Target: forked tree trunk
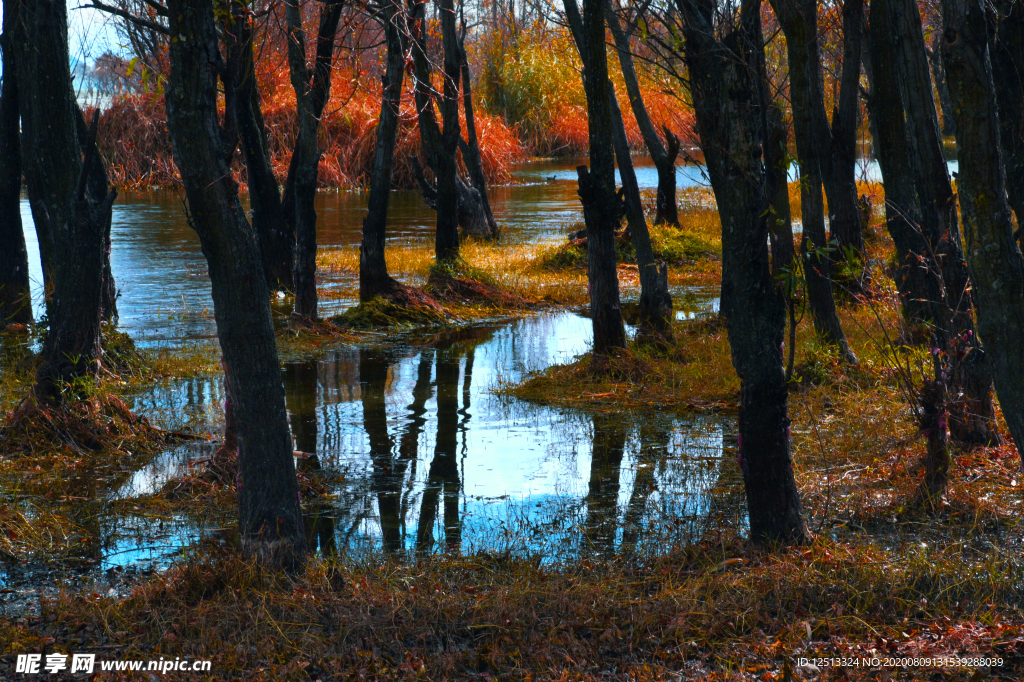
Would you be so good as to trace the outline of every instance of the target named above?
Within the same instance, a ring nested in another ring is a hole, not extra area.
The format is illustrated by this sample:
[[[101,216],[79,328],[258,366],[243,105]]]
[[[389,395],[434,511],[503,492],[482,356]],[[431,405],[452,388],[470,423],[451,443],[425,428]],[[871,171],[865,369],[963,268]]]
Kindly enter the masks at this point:
[[[294,314],[304,318],[315,319],[319,316],[316,286],[316,256],[317,248],[315,199],[318,180],[319,161],[322,153],[317,140],[320,120],[330,93],[335,37],[343,5],[333,4],[321,8],[313,69],[307,68],[305,37],[298,0],[285,0],[284,6],[288,29],[288,56],[290,76],[296,96],[298,131],[282,202],[296,238],[293,273],[293,280],[295,296]]]
[[[782,363],[782,343],[786,316],[784,298],[772,280],[768,249],[768,207],[760,149],[761,143],[757,94],[760,85],[751,81],[758,72],[756,52],[762,50],[759,1],[747,0],[741,9],[742,26],[716,26],[713,5],[686,0],[680,3],[684,21],[685,57],[690,79],[697,127],[722,222],[723,262],[722,312],[726,319],[733,364],[741,381],[739,457],[747,499],[751,539],[762,542],[801,543],[807,538],[790,452],[790,422],[787,412],[787,391]],[[725,32],[723,40],[714,38]]]
[[[460,78],[460,55],[455,27],[454,6],[452,0],[443,0],[439,6],[444,60],[442,77],[444,82],[439,105],[442,119],[443,131],[438,124],[434,109],[435,93],[431,84],[431,69],[427,54],[427,30],[424,5],[420,5],[411,19],[413,24],[413,55],[416,75],[415,98],[423,150],[436,182],[436,198],[432,205],[436,212],[435,258],[438,263],[453,262],[459,257],[459,236],[460,184],[457,171],[456,153],[461,136],[458,115]]]
[[[680,147],[679,138],[664,125],[665,143],[662,143],[644,102],[634,64],[629,34],[623,28],[618,16],[614,10],[614,6],[610,5],[608,11],[608,24],[614,39],[622,74],[630,104],[645,144],[657,170],[658,182],[656,205],[655,225],[666,224],[679,225],[676,193],[676,172],[675,163]]]
[[[642,336],[668,338],[671,334],[672,299],[668,291],[667,264],[655,260],[649,232],[644,214],[637,180],[622,116],[612,82],[607,82],[607,98],[612,120],[613,144],[622,182],[622,190],[625,200],[625,211],[630,237],[635,249],[641,286],[640,307],[640,332]],[[582,17],[574,0],[567,0],[563,3],[568,22],[585,68],[590,54],[587,49]],[[608,19],[618,18],[609,11]]]
[[[584,0],[580,51],[584,67],[583,79],[587,102],[589,131],[590,168],[578,166],[579,195],[582,201],[587,232],[588,272],[591,318],[593,326],[593,353],[596,358],[608,356],[614,349],[625,347],[626,339],[619,301],[619,292],[614,238],[626,209],[622,198],[616,194],[614,178],[615,159],[612,142],[614,138],[614,121],[609,99],[607,56],[605,48],[605,0]],[[565,0],[567,13],[574,0]]]
[[[2,84],[0,88],[0,331],[9,324],[30,324],[33,320],[27,253],[20,210],[20,196],[22,181],[21,135],[17,75],[17,68],[14,57],[15,46],[11,44],[18,13],[16,4],[8,0],[4,4],[3,32],[0,38],[4,68]]]
[[[112,213],[108,212],[100,216],[104,223],[101,225],[103,246],[101,258],[102,275],[101,284],[101,320],[106,323],[116,324],[118,314],[116,302],[117,290],[111,269],[110,258],[112,245],[111,238]],[[89,194],[93,197],[105,197],[111,192],[108,184],[106,167],[101,155],[97,153],[87,155],[88,162],[83,168]],[[78,140],[80,147],[88,151],[90,142],[90,129],[81,110],[76,104],[75,109]],[[94,115],[99,115],[98,109]]]
[[[801,211],[803,228],[801,245],[808,299],[816,330],[823,340],[834,346],[847,361],[855,363],[856,359],[849,347],[837,315],[831,275],[832,259],[825,250],[828,246],[824,223],[823,180],[834,179],[830,151],[831,137],[824,108],[820,59],[817,40],[817,0],[773,0],[771,4],[785,33],[790,73],[790,84],[796,143],[801,175]],[[833,189],[830,193],[830,207],[840,215],[846,214],[837,210],[841,199]]]
[[[988,50],[990,40],[987,6],[973,0],[943,0],[942,6],[944,35],[942,53],[956,120],[960,171],[958,186],[967,256],[975,295],[978,302],[978,329],[986,348],[986,353],[1004,417],[1019,451],[1024,440],[1024,384],[1019,380],[1024,374],[1024,355],[1020,351],[1024,343],[1024,259],[1014,239],[1010,209],[1006,199],[1003,168],[1000,152],[998,110]]]
[[[19,90],[24,168],[44,259],[49,258],[48,315],[50,325],[43,351],[44,360],[37,372],[36,394],[43,400],[59,401],[70,384],[82,377],[94,375],[101,363],[100,332],[105,227],[109,225],[111,207],[117,193],[95,195],[97,184],[88,182],[97,152],[95,145],[96,117],[87,144],[84,164],[78,137],[78,109],[73,94],[69,65],[66,3],[60,0],[43,0],[31,3],[21,3],[13,42]]]
[[[227,390],[231,397],[239,441],[239,526],[242,550],[268,566],[296,567],[304,561],[305,545],[293,456],[266,282],[254,232],[247,223],[232,176],[219,149],[220,133],[217,110],[217,82],[218,44],[212,0],[168,0],[170,33],[178,38],[170,43],[171,68],[166,89],[167,119],[175,157],[187,197],[190,222],[198,235],[208,264],[219,340],[227,371]]]
[[[234,95],[234,122],[246,166],[250,200],[252,227],[258,239],[265,278],[271,291],[293,289],[293,267],[295,247],[295,236],[285,215],[281,197],[281,191],[271,165],[268,141],[263,119],[254,66],[252,17],[237,0],[232,0],[231,24],[224,29],[224,37],[227,48],[226,64]]]
[[[387,47],[386,69],[383,77],[381,109],[376,136],[368,202],[368,213],[363,222],[360,257],[359,286],[360,301],[365,302],[394,288],[396,282],[388,275],[385,257],[385,233],[391,187],[405,67],[405,57],[408,47],[408,30],[404,8],[400,0],[386,0],[381,15]]]

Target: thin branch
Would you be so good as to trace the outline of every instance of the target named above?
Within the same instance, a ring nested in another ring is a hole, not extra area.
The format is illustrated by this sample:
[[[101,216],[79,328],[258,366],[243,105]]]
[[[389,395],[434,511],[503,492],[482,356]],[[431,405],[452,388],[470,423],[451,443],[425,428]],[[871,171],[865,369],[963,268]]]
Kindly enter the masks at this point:
[[[90,0],[91,4],[78,6],[76,9],[96,9],[122,18],[140,27],[169,36],[169,29],[166,27],[147,19],[136,16],[120,8],[105,4],[102,0]]]

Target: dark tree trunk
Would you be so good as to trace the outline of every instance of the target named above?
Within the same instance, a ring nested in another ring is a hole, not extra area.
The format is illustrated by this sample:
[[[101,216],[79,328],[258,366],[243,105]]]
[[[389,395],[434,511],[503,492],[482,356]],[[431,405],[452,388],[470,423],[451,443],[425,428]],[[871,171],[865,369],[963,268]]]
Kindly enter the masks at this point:
[[[629,34],[623,29],[618,16],[610,6],[607,14],[609,27],[613,35],[623,77],[631,107],[648,151],[654,162],[658,175],[658,185],[656,203],[655,225],[665,224],[679,225],[676,195],[676,172],[675,163],[680,147],[679,138],[670,131],[667,127],[663,127],[665,138],[665,145],[661,140],[644,103],[633,61]]]
[[[187,197],[190,222],[198,234],[209,268],[219,341],[227,370],[226,381],[232,400],[239,441],[239,526],[243,551],[272,566],[295,567],[303,562],[305,543],[291,443],[267,289],[255,235],[248,224],[238,198],[238,191],[220,149],[221,136],[217,118],[217,79],[218,47],[212,0],[168,0],[170,33],[179,38],[170,43],[171,68],[166,91],[167,119],[175,157]]]
[[[272,291],[293,289],[293,267],[295,247],[295,236],[285,215],[279,187],[271,165],[267,136],[263,121],[254,65],[252,17],[237,0],[232,3],[232,22],[224,32],[227,49],[227,68],[234,91],[234,122],[245,162],[250,199],[252,227],[257,236],[266,281]]]
[[[822,180],[835,179],[831,154],[831,135],[825,115],[817,37],[817,0],[773,0],[771,4],[785,33],[790,74],[790,89],[793,108],[794,128],[801,175],[801,211],[803,228],[801,246],[807,289],[807,296],[817,333],[829,344],[836,346],[846,360],[855,364],[856,359],[848,345],[836,312],[831,275],[832,260],[825,250],[828,244],[825,230]],[[846,215],[839,209],[841,198],[834,189],[830,193],[830,205],[837,215]]]
[[[294,315],[315,320],[318,316],[316,284],[316,254],[317,250],[315,197],[317,188],[319,163],[322,151],[318,144],[319,123],[330,93],[335,36],[343,7],[340,3],[328,5],[321,9],[313,69],[307,68],[305,37],[298,0],[285,0],[285,14],[288,26],[288,56],[290,76],[296,96],[298,132],[282,202],[296,238],[293,273],[293,280],[295,296]]]
[[[999,83],[996,93],[998,109],[1002,158],[1005,170],[1008,201],[1016,216],[1018,227],[1024,226],[1024,5],[1010,0],[1001,0],[996,6],[998,10],[998,19],[996,37],[990,48],[994,82]]]
[[[387,46],[387,66],[383,77],[381,110],[376,137],[368,203],[368,212],[363,224],[360,258],[360,300],[364,302],[393,289],[396,282],[388,275],[385,257],[385,234],[399,121],[402,88],[405,68],[405,56],[408,46],[408,31],[404,8],[399,0],[386,0],[383,8],[382,19]]]
[[[77,125],[78,108],[73,96],[69,66],[66,4],[58,0],[21,3],[14,45],[22,130],[22,146],[26,178],[44,259],[48,259],[51,286],[47,291],[47,309],[50,326],[43,352],[44,361],[37,373],[36,394],[44,400],[57,401],[73,380],[96,372],[101,362],[100,331],[105,227],[109,225],[111,207],[117,193],[96,194],[97,184],[88,182],[97,152],[95,145],[95,117],[83,163]]]
[[[603,0],[584,0],[579,49],[584,67],[583,78],[588,108],[590,169],[585,166],[578,167],[579,193],[583,205],[587,236],[589,294],[594,340],[593,352],[596,357],[608,356],[613,349],[625,347],[626,340],[619,299],[615,246],[615,233],[626,210],[622,197],[616,193],[614,178],[615,159],[613,144],[615,123],[609,99],[607,56],[605,48],[605,8]],[[574,0],[563,0],[567,14],[577,11]]]
[[[832,235],[839,247],[837,254],[840,259],[846,259],[849,251],[863,264],[865,255],[864,247],[863,228],[859,209],[856,181],[856,136],[858,127],[862,40],[864,17],[864,0],[846,0],[843,5],[843,42],[844,50],[839,101],[834,111],[832,123],[832,136],[836,191],[843,199],[834,205],[830,196]],[[858,279],[864,277],[862,267]]]
[[[907,162],[909,155],[905,117],[897,73],[890,67],[897,59],[893,33],[892,0],[873,0],[869,25],[870,61],[884,66],[869,70],[870,94],[867,105],[874,142],[874,154],[882,171],[887,228],[895,246],[898,262],[894,277],[901,299],[903,318],[909,326],[929,324],[942,319],[941,311],[936,311],[933,307],[943,303],[941,275],[930,266],[929,246],[920,228],[921,214],[917,199],[914,170]]]
[[[436,199],[433,205],[437,216],[435,256],[438,263],[453,262],[458,258],[459,238],[460,184],[457,171],[456,153],[461,136],[458,115],[460,77],[460,55],[455,24],[453,0],[443,0],[439,5],[444,56],[443,75],[444,84],[439,103],[444,131],[439,127],[434,110],[434,93],[432,88],[427,50],[427,29],[423,5],[419,5],[413,17],[413,52],[416,77],[415,97],[423,150],[436,181]]]
[[[751,538],[757,541],[801,543],[807,536],[792,467],[786,385],[782,362],[782,343],[786,316],[784,298],[772,279],[768,248],[768,200],[761,157],[761,114],[758,110],[757,55],[762,49],[759,2],[747,0],[742,7],[742,27],[716,27],[713,6],[691,0],[680,0],[684,23],[685,53],[698,130],[722,223],[723,260],[722,313],[726,319],[733,364],[741,381],[739,457],[747,498]],[[713,37],[724,32],[721,42]]]
[[[944,300],[936,326],[936,346],[950,352],[951,341],[966,334],[974,347],[981,347],[973,335],[973,303],[961,239],[956,202],[942,148],[925,47],[921,17],[916,3],[912,0],[893,0],[892,13],[897,44],[897,65],[906,117],[911,165],[916,172],[916,186],[921,216],[921,227],[929,246],[931,258],[927,266],[938,269],[943,278]],[[963,385],[951,384],[949,388],[953,398],[950,407],[952,437],[962,442],[977,443],[998,442],[990,387],[980,394],[972,392],[977,387],[990,386],[982,376]],[[962,412],[967,403],[987,406],[982,415],[969,415]],[[978,363],[974,369],[984,372],[984,363]],[[958,399],[962,392],[967,400]]]
[[[655,260],[624,124],[612,82],[608,80],[607,87],[608,106],[611,112],[615,156],[619,167],[625,201],[625,210],[630,237],[635,249],[641,286],[640,307],[640,333],[644,336],[660,337],[664,338],[671,335],[672,300],[668,291],[667,264]],[[587,64],[583,22],[574,0],[564,3],[567,18],[582,60]],[[618,19],[609,10],[608,17]]]
[[[1024,260],[1013,236],[1012,220],[1005,193],[1004,172],[1001,159],[996,96],[988,50],[990,35],[986,6],[970,0],[942,0],[944,32],[942,53],[956,120],[960,171],[958,186],[966,247],[974,293],[978,302],[978,325],[1004,417],[1019,451],[1024,440],[1024,384],[1019,380],[1024,374],[1024,355],[1019,351],[1024,344]]]
[[[938,96],[941,113],[941,134],[945,137],[955,136],[956,132],[955,118],[952,112],[952,105],[948,85],[945,78],[945,72],[942,64],[941,51],[941,31],[934,31],[932,46],[927,55],[930,63],[932,76]]]
[[[486,229],[485,237],[494,238],[499,237],[499,229],[494,218],[489,201],[475,121],[470,70],[465,48],[466,25],[464,14],[464,3],[460,3],[459,9],[462,26],[462,34],[458,41],[464,112],[466,121],[466,140],[459,138],[459,146],[474,189],[479,195],[478,199]]]
[[[100,217],[105,221],[102,226],[103,238],[101,297],[101,320],[116,325],[118,314],[116,303],[117,291],[110,265],[112,213],[107,213]],[[90,194],[94,197],[106,197],[110,192],[107,177],[107,171],[101,155],[97,153],[87,156],[89,163],[84,167],[85,179]],[[76,103],[76,126],[79,145],[83,149],[88,149],[90,130],[83,113]]]
[[[3,33],[0,37],[4,68],[2,85],[0,89],[0,331],[9,324],[30,324],[33,320],[27,254],[20,211],[20,196],[22,181],[21,141],[17,70],[14,55],[15,46],[11,44],[18,15],[17,4],[7,0],[5,4]]]
[[[787,147],[788,131],[781,106],[774,102],[766,105],[767,142],[765,156],[766,172],[768,176],[768,192],[771,199],[771,213],[770,236],[773,276],[779,276],[784,268],[792,272],[795,256],[794,240],[788,182],[788,151]]]
[[[591,547],[606,556],[613,555],[618,523],[618,501],[620,486],[620,473],[627,435],[620,416],[600,413],[594,413],[590,476],[587,499],[587,514],[585,525],[587,538]]]

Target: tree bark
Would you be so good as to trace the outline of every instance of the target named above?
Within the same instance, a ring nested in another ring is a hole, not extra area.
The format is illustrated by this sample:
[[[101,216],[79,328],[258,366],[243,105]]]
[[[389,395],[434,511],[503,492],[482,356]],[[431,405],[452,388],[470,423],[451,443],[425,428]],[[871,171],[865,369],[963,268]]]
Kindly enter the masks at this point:
[[[824,108],[817,34],[817,0],[772,0],[771,4],[785,33],[790,75],[790,86],[796,143],[801,175],[801,209],[803,229],[801,247],[809,304],[817,333],[828,343],[836,347],[847,362],[856,363],[856,359],[849,347],[836,312],[831,275],[832,259],[825,251],[828,245],[824,224],[823,181],[832,180],[833,190],[829,192],[831,208],[839,215],[846,215],[839,208],[842,199],[834,188],[833,158],[829,152],[832,142]]]
[[[942,272],[944,300],[937,310],[935,333],[936,346],[947,352],[951,352],[950,343],[956,338],[967,334],[970,345],[981,348],[973,333],[973,303],[968,272],[961,239],[956,202],[942,148],[928,65],[921,18],[917,4],[912,0],[893,0],[892,11],[897,47],[897,70],[900,80],[907,125],[911,166],[916,172],[916,186],[921,216],[921,228],[928,241],[931,259],[926,265]],[[949,389],[954,397],[950,406],[950,433],[957,441],[973,443],[998,442],[990,387],[980,394],[973,391],[979,387],[990,385],[983,375],[962,385],[951,383]],[[963,407],[969,403],[986,406],[982,414],[964,414]],[[980,362],[973,365],[976,371],[985,372],[985,364]],[[962,392],[967,400],[958,399]],[[963,376],[955,371],[953,376]]]
[[[784,298],[772,279],[768,248],[768,200],[760,149],[762,144],[757,92],[760,86],[753,80],[758,72],[756,51],[762,50],[759,1],[745,0],[741,12],[742,26],[716,26],[713,5],[694,0],[680,0],[684,23],[685,59],[689,74],[697,126],[722,224],[723,259],[722,312],[726,319],[733,365],[741,381],[741,404],[739,422],[739,458],[747,499],[751,539],[762,542],[802,543],[807,536],[793,473],[787,405],[788,391],[782,364],[782,344],[786,316]]]
[[[614,39],[620,65],[630,104],[645,144],[657,170],[658,182],[656,205],[655,225],[667,224],[679,225],[676,193],[676,172],[675,163],[680,147],[679,138],[664,125],[665,145],[661,140],[644,103],[635,69],[630,41],[631,36],[623,28],[618,16],[610,4],[608,11],[608,24]]]
[[[941,134],[945,137],[955,136],[956,132],[955,119],[952,112],[952,105],[948,85],[945,78],[945,72],[942,64],[941,51],[941,31],[934,31],[932,46],[927,54],[931,68],[932,76],[938,96],[941,113]]]
[[[111,269],[110,258],[112,245],[111,236],[112,213],[106,213],[100,217],[103,222],[101,226],[103,245],[102,255],[101,306],[101,318],[104,323],[116,324],[118,314],[116,302],[117,290]],[[107,170],[101,155],[96,153],[87,156],[89,163],[83,169],[90,194],[94,197],[105,197],[111,192],[107,179]],[[78,141],[81,148],[88,150],[90,135],[90,129],[81,110],[76,103],[75,110],[75,118]]]
[[[307,68],[305,37],[298,0],[285,0],[284,6],[288,29],[288,57],[291,80],[296,96],[298,132],[288,175],[283,203],[296,238],[293,275],[295,297],[294,314],[304,318],[315,319],[319,316],[316,288],[316,254],[317,248],[315,199],[318,180],[318,168],[322,152],[317,141],[320,119],[330,94],[335,36],[343,7],[340,3],[328,5],[321,9],[313,69]]]
[[[97,184],[88,182],[97,152],[95,145],[95,118],[83,163],[78,136],[78,108],[73,96],[69,66],[66,4],[59,0],[20,3],[17,32],[14,40],[25,171],[34,218],[36,222],[44,261],[48,264],[50,284],[47,291],[47,312],[50,325],[43,351],[44,361],[37,372],[35,392],[43,400],[57,402],[74,380],[95,374],[101,363],[100,329],[103,270],[104,230],[109,224],[111,207],[117,193],[96,194]]]
[[[672,299],[668,291],[667,264],[655,260],[623,120],[613,86],[610,79],[607,83],[607,98],[612,120],[614,150],[622,182],[622,190],[625,200],[625,211],[630,237],[635,249],[641,286],[640,307],[640,333],[644,336],[667,338],[671,333]],[[569,25],[585,68],[589,53],[587,49],[583,21],[574,0],[566,0],[564,4]],[[617,18],[609,9],[607,13],[608,18]],[[674,164],[672,170],[674,178]]]
[[[613,349],[625,347],[626,339],[619,301],[619,291],[614,238],[626,210],[621,194],[616,194],[614,178],[615,158],[613,149],[614,121],[609,99],[607,56],[605,48],[605,0],[585,0],[580,25],[582,29],[578,45],[584,67],[583,78],[588,110],[590,167],[582,166],[577,167],[579,189],[587,231],[588,273],[591,317],[593,326],[593,353],[596,359],[608,356]],[[567,15],[576,11],[575,0],[563,0]]]
[[[2,86],[0,86],[0,330],[10,324],[29,324],[33,321],[27,252],[20,210],[20,196],[22,180],[21,138],[17,70],[12,42],[18,15],[18,4],[7,0],[4,7],[3,32],[0,38],[4,66]]]
[[[238,0],[233,0],[231,7],[232,24],[224,32],[227,49],[227,66],[234,93],[234,120],[246,167],[250,201],[252,227],[257,236],[265,278],[271,291],[292,290],[294,286],[293,267],[295,248],[295,236],[285,214],[279,186],[271,165],[267,134],[264,126],[254,67],[252,15],[246,11]]]
[[[941,312],[933,308],[941,302],[944,306],[941,274],[930,266],[929,246],[920,226],[922,218],[917,198],[913,168],[907,163],[909,153],[904,109],[897,74],[891,67],[897,59],[893,30],[893,0],[873,0],[869,25],[870,59],[883,67],[869,70],[870,94],[867,105],[874,141],[874,152],[882,173],[885,196],[886,225],[895,246],[898,261],[894,277],[900,296],[904,321],[911,327],[933,323],[942,320]]]
[[[466,27],[464,13],[464,3],[460,3],[460,15],[462,26],[462,34],[458,41],[464,112],[466,121],[466,140],[459,139],[459,146],[473,186],[479,194],[479,202],[487,232],[484,236],[496,239],[499,235],[499,229],[494,218],[487,193],[487,185],[484,173],[475,120],[470,69],[465,47]]]
[[[986,6],[971,0],[942,0],[943,36],[942,53],[956,120],[960,170],[958,185],[967,256],[975,295],[978,302],[978,330],[986,347],[986,356],[1005,419],[1019,451],[1024,440],[1024,386],[1019,379],[1024,375],[1024,356],[1020,352],[1024,339],[1024,259],[1013,237],[1012,219],[1006,197],[1000,146],[997,104],[989,54],[990,33]]]
[[[434,206],[437,218],[435,245],[435,256],[438,263],[453,262],[458,258],[459,244],[459,181],[457,171],[456,153],[461,136],[458,115],[458,99],[461,74],[459,51],[455,26],[454,5],[452,0],[442,0],[439,4],[444,57],[443,76],[444,83],[439,105],[442,119],[443,130],[439,127],[434,111],[434,96],[427,53],[426,21],[424,14],[424,5],[420,5],[411,17],[413,26],[413,53],[416,78],[415,95],[422,146],[428,165],[435,175],[437,200]]]
[[[1018,228],[1024,225],[1024,8],[1021,3],[1008,0],[1000,0],[996,5],[998,15],[995,39],[991,44],[990,51],[994,81],[1000,84],[996,91],[1000,129],[1001,152],[1005,171],[1008,201],[1016,216]]]
[[[408,47],[408,30],[404,8],[400,0],[385,0],[382,13],[382,20],[387,46],[386,70],[382,78],[381,112],[377,128],[368,202],[368,213],[363,222],[359,280],[360,301],[367,301],[394,288],[396,282],[388,275],[385,257],[386,223],[390,196],[405,66],[405,57]]]
[[[863,0],[847,0],[843,4],[843,44],[844,48],[839,99],[832,118],[832,136],[836,191],[843,199],[834,205],[830,196],[832,235],[839,247],[837,254],[840,259],[848,260],[847,255],[851,251],[861,264],[859,279],[863,278],[864,249],[863,226],[858,208],[858,198],[856,182],[856,141],[859,113],[859,103],[864,4]]]
[[[238,488],[241,544],[243,551],[267,565],[295,568],[302,563],[306,546],[300,510],[291,441],[267,289],[255,235],[247,223],[232,176],[219,149],[222,140],[217,115],[217,81],[218,45],[212,0],[168,0],[170,34],[178,38],[170,42],[171,67],[166,90],[167,117],[175,158],[186,192],[190,223],[198,234],[209,268],[219,341],[227,370],[226,380],[237,424],[240,470]]]

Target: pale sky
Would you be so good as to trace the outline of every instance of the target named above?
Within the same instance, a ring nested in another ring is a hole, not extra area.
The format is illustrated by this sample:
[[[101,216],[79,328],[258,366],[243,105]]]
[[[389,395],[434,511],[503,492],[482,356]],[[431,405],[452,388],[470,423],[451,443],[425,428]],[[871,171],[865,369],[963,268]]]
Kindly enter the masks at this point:
[[[108,50],[117,53],[125,52],[119,45],[112,18],[101,12],[91,9],[76,9],[81,5],[85,4],[83,0],[67,0],[69,23],[69,41],[70,55],[73,62],[85,59],[90,62]],[[3,15],[3,8],[0,4],[0,20]]]

